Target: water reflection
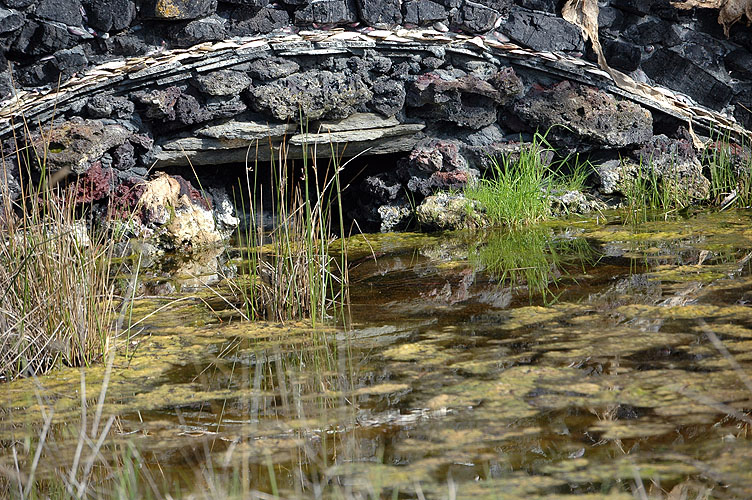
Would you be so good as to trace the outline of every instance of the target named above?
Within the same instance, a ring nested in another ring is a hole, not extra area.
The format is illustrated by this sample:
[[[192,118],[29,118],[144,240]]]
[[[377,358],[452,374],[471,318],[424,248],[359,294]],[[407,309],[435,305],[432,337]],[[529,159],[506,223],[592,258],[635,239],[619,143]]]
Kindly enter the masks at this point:
[[[748,212],[647,223],[636,227],[585,222],[511,232],[439,235],[388,235],[371,238],[369,251],[352,251],[353,330],[311,329],[302,324],[246,324],[225,316],[221,323],[200,302],[176,304],[169,313],[151,317],[142,343],[126,365],[115,368],[103,414],[119,416],[102,455],[109,458],[132,445],[143,465],[135,487],[144,493],[152,490],[147,474],[159,492],[199,490],[250,497],[255,490],[284,497],[499,497],[631,498],[642,493],[658,498],[752,497],[751,394],[744,381],[752,362],[752,276],[749,266],[752,232]],[[46,389],[42,396],[57,418],[49,433],[55,452],[44,453],[42,462],[67,472],[73,457],[81,413],[74,391],[81,387],[77,370],[40,380]],[[22,471],[33,461],[34,447],[19,445],[42,430],[31,381],[22,381],[0,396],[1,466],[12,468],[14,442]],[[97,395],[104,374],[97,367],[89,370],[87,393]],[[720,352],[707,332],[714,334],[729,352]],[[102,465],[100,482],[113,473]]]

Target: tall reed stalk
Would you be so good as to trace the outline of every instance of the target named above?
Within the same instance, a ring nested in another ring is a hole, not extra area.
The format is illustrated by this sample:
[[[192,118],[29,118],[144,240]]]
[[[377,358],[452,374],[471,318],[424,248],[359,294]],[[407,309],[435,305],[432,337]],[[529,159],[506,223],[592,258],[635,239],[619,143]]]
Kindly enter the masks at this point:
[[[16,151],[26,165],[36,162],[40,168],[39,176],[32,176],[31,166],[22,178],[21,197],[12,201],[6,175],[11,171],[12,160],[3,156],[1,165],[5,174],[6,184],[0,187],[0,339],[0,379],[12,379],[21,375],[38,374],[60,365],[76,366],[86,365],[101,358],[112,345],[111,328],[114,318],[114,288],[109,273],[114,245],[105,235],[95,236],[91,226],[78,216],[73,191],[54,184],[46,168],[47,146],[38,152],[28,145]]]
[[[247,284],[233,287],[241,300],[240,309],[248,320],[261,319],[289,320],[309,317],[313,322],[322,321],[333,315],[340,317],[347,297],[347,255],[343,240],[339,238],[338,259],[329,252],[332,244],[344,231],[342,212],[340,174],[342,168],[333,147],[330,164],[323,169],[319,162],[316,148],[304,143],[301,163],[297,169],[289,157],[289,144],[282,142],[277,155],[272,155],[270,166],[272,181],[271,193],[264,193],[258,177],[259,164],[256,160],[251,168],[246,168],[247,191],[240,196],[240,209],[249,214],[249,225],[238,230],[238,242],[244,253],[243,269]],[[267,235],[262,228],[264,197],[269,195],[272,200],[271,218],[275,225]]]

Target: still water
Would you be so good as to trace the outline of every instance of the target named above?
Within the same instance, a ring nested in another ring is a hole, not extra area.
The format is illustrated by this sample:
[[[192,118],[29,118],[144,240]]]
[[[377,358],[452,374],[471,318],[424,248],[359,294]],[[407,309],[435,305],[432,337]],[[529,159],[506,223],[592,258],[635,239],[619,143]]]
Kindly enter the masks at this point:
[[[141,299],[130,321],[141,319],[127,352],[115,358],[110,373],[104,365],[84,371],[65,369],[35,380],[23,380],[0,386],[0,468],[14,469],[13,446],[21,451],[20,470],[28,467],[46,420],[50,422],[38,474],[51,477],[70,468],[84,421],[94,443],[109,424],[96,455],[90,452],[93,483],[126,482],[133,496],[281,497],[401,498],[752,498],[752,262],[752,212],[736,211],[626,224],[617,214],[557,222],[515,231],[372,235],[350,239],[350,327],[239,322],[223,304],[221,283],[208,290],[191,286],[174,296]],[[103,383],[107,385],[99,418],[95,414]]]

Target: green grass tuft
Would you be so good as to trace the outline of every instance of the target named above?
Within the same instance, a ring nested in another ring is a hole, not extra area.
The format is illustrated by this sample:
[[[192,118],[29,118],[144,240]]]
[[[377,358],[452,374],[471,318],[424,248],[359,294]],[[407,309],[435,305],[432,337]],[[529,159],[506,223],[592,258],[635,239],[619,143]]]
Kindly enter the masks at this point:
[[[545,160],[555,153],[546,140],[545,135],[535,134],[532,143],[523,145],[516,160],[512,159],[511,155],[505,155],[500,158],[493,158],[489,176],[466,188],[465,193],[466,197],[480,203],[492,224],[497,225],[515,227],[542,221],[551,216],[551,197],[556,194],[574,190],[581,191],[592,169],[589,162],[581,160],[578,154],[550,164]]]

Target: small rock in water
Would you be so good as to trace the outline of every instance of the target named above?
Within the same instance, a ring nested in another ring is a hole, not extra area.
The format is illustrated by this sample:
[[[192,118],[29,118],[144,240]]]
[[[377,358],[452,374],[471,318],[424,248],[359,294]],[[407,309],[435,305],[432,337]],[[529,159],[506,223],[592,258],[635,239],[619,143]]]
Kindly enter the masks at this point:
[[[573,452],[568,455],[568,458],[573,459],[575,459],[583,457],[585,453],[585,448],[581,448]]]
[[[424,228],[439,230],[450,230],[483,226],[483,216],[479,212],[473,201],[469,200],[462,194],[439,193],[428,197],[417,207],[416,214],[419,225]]]

